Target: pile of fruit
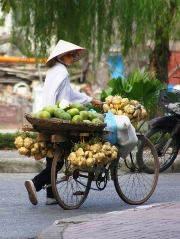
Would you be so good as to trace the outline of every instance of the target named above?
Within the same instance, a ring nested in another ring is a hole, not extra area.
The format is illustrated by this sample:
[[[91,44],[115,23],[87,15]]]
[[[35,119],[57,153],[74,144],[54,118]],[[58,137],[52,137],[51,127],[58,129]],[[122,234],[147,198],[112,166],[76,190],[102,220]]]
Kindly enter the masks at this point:
[[[60,100],[57,104],[58,105],[47,106],[45,107],[37,113],[31,113],[31,115],[36,117],[43,118],[56,118],[64,120],[70,120],[74,122],[81,122],[97,124],[102,123],[104,122],[104,118],[103,114],[98,113],[95,111],[89,111],[85,110],[85,108],[82,104],[75,102],[70,104],[68,101],[64,100]]]
[[[75,169],[82,169],[88,167],[93,167],[94,165],[95,164],[101,166],[103,166],[105,164],[111,163],[113,160],[117,158],[117,154],[118,150],[115,146],[110,146],[112,145],[108,142],[98,142],[93,144],[87,143],[80,143],[75,144],[74,149],[70,154],[68,158],[68,159],[71,163]]]
[[[82,169],[88,167],[93,167],[95,164],[100,166],[111,163],[113,160],[117,158],[117,154],[118,150],[115,146],[111,146],[110,142],[104,141],[102,142],[98,140],[94,140],[94,142],[91,138],[90,142],[79,142],[74,144],[72,150],[72,151],[69,155],[67,160],[69,160],[75,169]],[[37,142],[36,140],[30,137],[24,133],[24,134],[17,136],[16,136],[14,144],[18,150],[18,153],[22,155],[29,156],[27,157],[33,156],[35,160],[39,160],[45,157],[53,158],[55,153],[56,147],[56,145],[52,143],[48,143],[44,141]]]
[[[15,142],[14,143],[17,149],[18,149],[18,153],[22,155],[29,156],[27,157],[33,156],[35,160],[39,160],[45,157],[48,157],[53,158],[54,156],[55,149],[55,145],[51,143],[46,143],[48,142],[42,141],[38,142],[32,138],[31,138],[27,136],[20,136],[20,135],[15,138]]]
[[[103,106],[103,108],[104,112],[108,112],[108,110],[112,110],[110,111],[115,115],[126,115],[131,121],[132,122],[138,122],[141,120],[145,119],[147,116],[147,112],[143,105],[140,105],[138,101],[136,100],[129,100],[128,98],[124,98],[119,95],[114,96],[110,95],[109,96],[105,98],[105,103]]]

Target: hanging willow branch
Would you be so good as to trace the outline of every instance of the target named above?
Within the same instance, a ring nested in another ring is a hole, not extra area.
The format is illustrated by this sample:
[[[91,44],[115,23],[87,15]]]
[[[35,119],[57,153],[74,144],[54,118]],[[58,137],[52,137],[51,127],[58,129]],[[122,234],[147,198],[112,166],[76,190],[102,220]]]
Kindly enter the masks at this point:
[[[180,0],[91,0],[0,0],[3,10],[11,8],[12,15],[13,31],[25,36],[25,43],[27,54],[42,57],[49,55],[49,49],[61,39],[72,42],[87,48],[92,52],[94,59],[100,59],[103,53],[108,53],[110,46],[114,43],[121,45],[122,53],[125,56],[131,49],[138,49],[137,46],[145,47],[149,39],[153,44],[151,50],[156,49],[160,49],[157,53],[157,59],[167,58],[168,62],[169,40],[170,38],[180,39],[180,31],[178,25],[180,17]],[[166,42],[166,53],[163,57],[162,42]],[[165,66],[163,62],[159,62],[160,66],[159,70]]]

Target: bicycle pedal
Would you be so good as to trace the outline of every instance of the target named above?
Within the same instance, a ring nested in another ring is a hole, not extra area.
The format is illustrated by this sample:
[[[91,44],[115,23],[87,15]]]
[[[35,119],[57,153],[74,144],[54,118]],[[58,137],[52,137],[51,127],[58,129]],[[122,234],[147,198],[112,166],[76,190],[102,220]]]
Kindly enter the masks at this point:
[[[82,191],[77,191],[73,193],[73,195],[78,196],[79,195],[83,195],[85,193]]]

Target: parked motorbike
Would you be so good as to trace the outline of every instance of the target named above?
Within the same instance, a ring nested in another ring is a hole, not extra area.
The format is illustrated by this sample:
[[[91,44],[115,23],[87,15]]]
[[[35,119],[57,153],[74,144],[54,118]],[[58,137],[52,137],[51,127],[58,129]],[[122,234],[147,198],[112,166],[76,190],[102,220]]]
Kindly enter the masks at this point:
[[[159,159],[160,167],[160,172],[162,172],[169,168],[173,163],[176,158],[180,148],[180,90],[173,90],[172,92],[167,89],[164,89],[160,91],[157,103],[159,107],[165,111],[165,115],[160,117],[155,118],[149,121],[148,123],[151,127],[145,134],[146,137],[150,139],[150,140],[154,145],[157,151]],[[153,168],[152,170],[150,166],[146,165],[145,171],[149,173],[153,173]]]

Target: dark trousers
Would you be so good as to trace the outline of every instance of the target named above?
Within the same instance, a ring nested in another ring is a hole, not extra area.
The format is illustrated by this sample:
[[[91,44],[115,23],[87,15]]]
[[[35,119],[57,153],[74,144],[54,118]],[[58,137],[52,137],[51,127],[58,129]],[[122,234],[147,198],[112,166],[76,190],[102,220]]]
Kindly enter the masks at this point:
[[[37,192],[41,190],[43,186],[50,184],[51,184],[51,170],[53,159],[54,158],[48,158],[47,156],[46,161],[46,167],[42,172],[35,176],[32,180],[36,189]],[[47,197],[50,198],[54,198],[53,191],[52,192],[52,187],[49,187],[45,190],[47,190]],[[57,163],[56,174],[56,178],[57,176],[57,172],[62,168],[63,164],[63,162],[58,162],[60,163]]]

